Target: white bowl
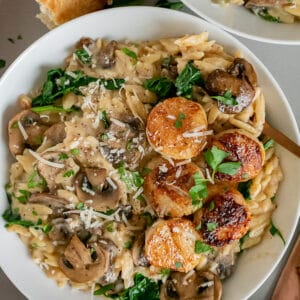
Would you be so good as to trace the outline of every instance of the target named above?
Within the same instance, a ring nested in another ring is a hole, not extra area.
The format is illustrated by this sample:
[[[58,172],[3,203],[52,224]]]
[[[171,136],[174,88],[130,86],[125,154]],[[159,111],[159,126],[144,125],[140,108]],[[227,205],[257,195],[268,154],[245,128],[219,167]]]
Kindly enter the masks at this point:
[[[129,39],[134,40],[157,39],[163,37],[171,37],[198,33],[204,31],[210,32],[210,38],[225,46],[226,51],[233,53],[237,50],[242,51],[247,59],[254,65],[267,100],[267,110],[268,120],[295,140],[299,140],[297,125],[287,101],[280,88],[272,76],[259,60],[244,46],[230,35],[210,24],[190,15],[179,12],[157,8],[141,7],[133,7],[107,10],[87,15],[72,21],[46,34],[25,51],[10,67],[0,81],[1,100],[0,104],[1,128],[1,138],[0,159],[2,163],[2,171],[0,175],[1,196],[0,213],[4,211],[7,205],[5,193],[3,187],[8,179],[8,168],[11,160],[7,145],[7,122],[16,111],[16,100],[19,94],[29,92],[34,87],[39,87],[47,69],[62,65],[64,57],[69,53],[70,49],[82,36],[97,37],[104,37],[110,39]],[[282,257],[295,229],[299,209],[300,185],[299,187],[300,167],[293,155],[278,146],[278,150],[286,180],[282,182],[277,198],[278,208],[274,214],[274,222],[281,230],[287,242],[285,248],[278,237],[265,239],[260,245],[244,253],[238,261],[236,270],[232,277],[224,283],[224,300],[239,300],[249,297],[265,281]],[[30,258],[25,247],[16,235],[7,231],[4,227],[4,222],[1,217],[0,224],[0,264],[4,271],[24,295],[30,299],[57,300],[71,299],[76,300],[90,299],[90,295],[65,287],[61,289],[56,286],[55,282],[47,278],[37,265]]]
[[[300,22],[292,24],[275,23],[266,21],[257,16],[243,6],[231,5],[226,7],[215,4],[210,0],[182,0],[183,3],[201,17],[225,30],[245,38],[263,42],[280,44],[295,45],[300,45]]]

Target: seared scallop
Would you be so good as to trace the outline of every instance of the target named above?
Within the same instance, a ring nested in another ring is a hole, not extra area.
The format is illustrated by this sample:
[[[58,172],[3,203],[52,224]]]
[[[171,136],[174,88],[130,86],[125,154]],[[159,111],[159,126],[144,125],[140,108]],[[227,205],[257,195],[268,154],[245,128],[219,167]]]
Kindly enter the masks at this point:
[[[198,172],[201,176],[201,170],[196,164],[192,163],[176,166],[177,165],[172,166],[166,159],[160,158],[155,158],[150,162],[149,167],[152,171],[146,176],[144,183],[144,192],[149,202],[159,217],[169,216],[174,217],[180,217],[191,214],[197,210],[197,206],[193,205],[189,192],[190,188],[194,185],[193,175]]]
[[[197,156],[205,146],[206,142],[206,136],[213,133],[207,130],[207,119],[206,114],[202,106],[195,102],[179,97],[168,99],[160,103],[153,108],[148,117],[146,130],[148,141],[154,150],[166,156],[176,159],[188,159]]]
[[[201,255],[195,253],[195,242],[200,239],[199,233],[195,230],[192,222],[188,220],[179,218],[173,218],[175,219],[164,220],[160,220],[153,224],[146,234],[145,251],[146,257],[151,265],[162,268],[170,269],[182,272],[187,272],[193,269],[199,262],[201,258]]]
[[[225,245],[244,236],[247,232],[249,227],[250,215],[244,199],[241,193],[234,189],[229,190],[211,195],[202,208],[195,213],[194,217],[194,221],[197,226],[201,223],[201,234],[204,242],[212,246],[220,247]]]
[[[240,182],[247,181],[257,175],[261,169],[264,163],[265,157],[265,152],[262,143],[258,139],[247,132],[243,130],[237,129],[223,131],[214,137],[216,138],[213,141],[213,146],[230,154],[225,158],[224,162],[240,162],[241,164],[237,171],[234,175],[230,175],[218,172],[216,173],[215,178],[221,181]]]

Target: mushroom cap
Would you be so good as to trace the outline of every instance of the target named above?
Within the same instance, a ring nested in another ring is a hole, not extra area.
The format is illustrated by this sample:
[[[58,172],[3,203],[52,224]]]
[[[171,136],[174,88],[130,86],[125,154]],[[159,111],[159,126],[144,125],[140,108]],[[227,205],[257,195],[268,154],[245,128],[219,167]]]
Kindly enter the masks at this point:
[[[29,110],[24,110],[13,117],[9,122],[8,126],[9,146],[10,151],[14,156],[22,154],[25,148],[25,145],[27,145],[33,149],[37,148],[40,144],[41,138],[44,132],[47,128],[45,125],[39,124],[40,120],[40,116],[36,113]],[[19,127],[18,122],[20,122],[25,131],[28,136],[26,140],[25,140],[23,135]]]
[[[66,135],[65,128],[65,123],[61,122],[55,124],[50,127],[44,132],[44,136],[54,145],[61,143],[65,139]]]
[[[62,256],[59,260],[59,266],[63,273],[72,281],[81,283],[98,280],[101,277],[108,271],[110,262],[109,257],[108,251],[101,247],[101,245],[96,243],[92,244],[96,254],[96,259],[93,261],[92,256],[90,249],[86,248],[85,246],[77,236],[78,235],[74,235],[70,241],[64,252]]]
[[[111,179],[114,185],[114,186],[107,182],[106,181],[106,170],[104,169],[89,168],[85,169],[85,173],[81,171],[77,176],[75,180],[75,184],[76,194],[79,200],[80,201],[86,203],[86,205],[98,211],[103,211],[108,209],[112,209],[116,208],[118,204],[122,197],[122,193],[118,184],[115,180]],[[94,183],[95,185],[91,184]],[[99,176],[96,175],[99,174]]]
[[[132,248],[132,256],[135,266],[140,266],[145,267],[149,266],[149,262],[146,257],[145,254],[145,234],[141,234],[135,241]]]
[[[173,272],[163,285],[162,284],[160,295],[160,300],[170,300],[174,299],[189,300],[203,299],[208,300],[220,300],[222,295],[222,285],[220,279],[216,275],[211,272],[207,271],[202,273],[194,270],[186,274],[178,272]]]

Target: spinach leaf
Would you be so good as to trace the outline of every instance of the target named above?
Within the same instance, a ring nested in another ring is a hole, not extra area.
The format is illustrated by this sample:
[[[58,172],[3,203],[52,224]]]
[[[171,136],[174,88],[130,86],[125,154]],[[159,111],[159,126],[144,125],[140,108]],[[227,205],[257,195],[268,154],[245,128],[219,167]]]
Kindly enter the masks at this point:
[[[195,248],[194,250],[196,254],[197,254],[208,252],[212,252],[213,254],[214,250],[214,249],[208,245],[203,242],[199,240],[196,240],[195,243]]]
[[[135,275],[134,281],[134,285],[124,290],[118,294],[111,295],[107,294],[105,295],[108,297],[121,300],[158,300],[160,299],[159,294],[159,284],[152,280],[139,273]]]
[[[143,87],[148,90],[154,93],[158,96],[159,99],[165,99],[175,95],[176,94],[175,89],[174,83],[169,79],[164,77],[158,77],[156,78],[148,79],[143,83]]]
[[[265,151],[269,149],[270,148],[274,147],[275,143],[273,139],[270,139],[266,141],[263,145],[263,146],[265,150]]]
[[[198,206],[200,209],[202,206],[202,199],[206,198],[208,195],[207,184],[207,180],[201,177],[200,173],[198,172],[197,172],[193,175],[194,183],[195,183],[193,187],[190,188],[189,193],[190,196],[192,200],[192,205]]]
[[[2,216],[5,221],[9,223],[13,222],[18,221],[22,218],[20,216],[15,209],[14,211],[11,206],[9,206],[2,215]]]
[[[271,221],[271,226],[269,230],[269,231],[272,236],[277,235],[279,236],[285,246],[286,243],[285,240],[282,234],[279,229],[275,226],[272,220]]]
[[[203,77],[199,69],[197,69],[193,64],[191,60],[190,62],[188,62],[183,70],[179,75],[176,80],[175,85],[177,89],[177,94],[178,96],[182,96],[188,99],[192,99],[192,89],[193,85],[201,85],[205,82],[204,81]]]
[[[5,67],[6,63],[6,61],[2,59],[0,59],[0,69]]]
[[[85,49],[79,49],[75,51],[75,54],[78,58],[83,64],[87,65],[91,63],[92,58],[89,54]]]
[[[249,239],[250,235],[250,231],[248,231],[239,241],[239,246],[241,253],[243,250],[243,246],[246,240]]]
[[[159,0],[155,5],[155,6],[167,8],[176,10],[180,10],[184,8],[184,4],[180,1],[175,2],[171,2],[166,0]]]
[[[47,74],[47,79],[42,88],[41,94],[32,100],[32,107],[41,106],[52,105],[55,100],[71,92],[76,94],[80,94],[79,87],[83,86],[87,86],[91,82],[99,81],[99,84],[104,86],[106,89],[111,90],[119,89],[123,85],[125,81],[124,79],[110,79],[108,80],[87,76],[81,71],[73,71],[71,76],[70,72],[66,72],[59,68],[49,70]]]

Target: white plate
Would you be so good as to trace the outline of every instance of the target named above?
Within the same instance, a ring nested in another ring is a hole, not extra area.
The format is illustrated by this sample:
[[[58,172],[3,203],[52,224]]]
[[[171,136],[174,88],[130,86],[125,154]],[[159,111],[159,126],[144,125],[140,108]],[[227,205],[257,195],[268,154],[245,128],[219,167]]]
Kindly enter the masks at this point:
[[[0,175],[0,214],[4,211],[7,205],[5,193],[3,187],[8,178],[7,169],[11,160],[7,147],[7,138],[6,129],[8,120],[16,111],[16,100],[19,94],[28,92],[34,87],[38,87],[45,75],[47,69],[61,65],[64,58],[77,40],[83,36],[137,40],[154,39],[197,33],[204,31],[210,32],[210,38],[223,45],[227,51],[233,53],[238,50],[242,51],[247,59],[254,65],[267,100],[267,107],[268,119],[277,127],[288,133],[290,137],[299,142],[299,138],[297,126],[287,101],[280,88],[272,76],[257,58],[244,46],[230,35],[210,24],[195,17],[179,12],[156,8],[132,7],[104,11],[91,14],[72,21],[48,33],[26,50],[9,68],[0,81],[1,100],[0,104],[1,138],[0,159],[3,171]],[[236,270],[232,277],[224,283],[224,300],[239,300],[249,297],[266,279],[276,267],[292,237],[296,224],[299,208],[300,189],[298,179],[300,175],[300,166],[295,160],[294,156],[278,146],[278,151],[285,174],[286,180],[281,184],[277,199],[279,207],[274,213],[274,223],[279,227],[287,241],[285,249],[278,237],[265,239],[260,245],[251,250],[244,253],[239,259]],[[56,286],[55,282],[47,278],[37,265],[31,260],[25,247],[15,234],[7,232],[1,218],[0,223],[0,264],[7,275],[22,292],[31,300],[63,300],[68,299],[79,300],[90,299],[90,295],[66,287],[61,290]]]
[[[300,23],[290,24],[275,23],[266,21],[257,16],[247,9],[241,6],[233,5],[224,7],[213,3],[211,0],[182,0],[183,3],[197,14],[212,23],[230,32],[246,38],[262,42],[295,45],[300,45]]]

